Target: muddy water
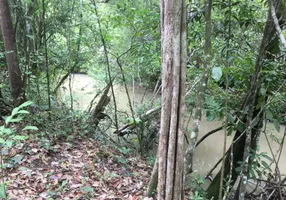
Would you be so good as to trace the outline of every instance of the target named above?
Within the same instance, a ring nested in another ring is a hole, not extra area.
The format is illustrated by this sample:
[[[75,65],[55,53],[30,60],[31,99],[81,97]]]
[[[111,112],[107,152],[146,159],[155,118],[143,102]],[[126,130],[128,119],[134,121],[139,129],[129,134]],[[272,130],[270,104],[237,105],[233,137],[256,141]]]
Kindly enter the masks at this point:
[[[89,106],[90,103],[98,92],[99,92],[107,85],[102,81],[97,81],[93,79],[87,75],[83,74],[73,74],[71,80],[71,85],[68,81],[67,80],[64,84],[60,89],[60,95],[58,95],[61,101],[71,104],[70,103],[69,85],[71,86],[72,90],[73,103],[74,109],[82,110],[86,110]],[[128,97],[125,91],[124,87],[118,84],[114,84],[114,90],[116,101],[117,106],[120,111],[125,112],[130,112],[130,107],[128,101]],[[130,98],[133,105],[138,105],[142,104],[144,99],[151,99],[151,93],[146,91],[143,87],[137,86],[133,89],[132,87],[128,87]],[[99,99],[96,98],[95,102]]]
[[[194,168],[197,172],[203,176],[207,174],[208,172],[222,156],[224,132],[223,131],[219,131],[206,139],[205,141],[198,146],[195,152]],[[99,90],[100,89],[104,88],[104,83],[94,80],[88,76],[83,74],[75,74],[72,78],[71,83],[74,102],[74,108],[77,109],[84,110],[88,107],[90,102],[94,97]],[[128,112],[130,111],[129,107],[128,100],[124,87],[115,84],[115,94],[118,107],[121,111]],[[146,95],[144,88],[136,87],[135,90],[129,89],[130,94],[132,102],[138,105],[142,104],[142,99],[146,99],[150,100],[151,93],[150,92]],[[274,154],[277,152],[279,145],[274,141],[270,139],[270,134],[272,134],[279,138],[282,138],[284,131],[285,127],[283,126],[280,127],[280,132],[278,133],[275,129],[273,124],[269,123],[267,126],[267,133],[271,147],[273,150]],[[219,121],[207,122],[204,118],[201,123],[200,136],[201,137],[208,132],[219,127],[223,124]],[[286,147],[284,146],[281,157],[279,165],[280,171],[284,174],[286,174]],[[271,158],[270,149],[264,135],[262,135],[260,141],[260,151],[264,152],[268,152]],[[62,87],[62,93],[61,97],[64,102],[69,102],[68,82]],[[232,139],[231,137],[227,137],[228,145],[229,145]],[[147,95],[150,98],[146,98]]]
[[[198,170],[200,174],[207,174],[208,172],[214,165],[222,156],[223,147],[224,133],[223,131],[220,131],[210,136],[202,143],[196,148],[195,155],[195,162],[194,167]],[[267,126],[267,137],[269,141],[271,147],[274,154],[275,155],[279,147],[279,146],[274,140],[270,139],[270,135],[272,134],[279,138],[282,138],[285,129],[284,125],[280,127],[280,132],[277,132],[273,124],[269,123]],[[219,127],[223,124],[217,121],[213,122],[207,122],[204,118],[201,124],[200,135],[199,137],[201,137],[209,131]],[[270,149],[264,134],[262,134],[259,142],[260,148],[260,152],[267,152],[270,157],[272,157]],[[280,160],[279,164],[279,168],[282,174],[286,174],[286,147],[284,146]],[[227,145],[229,146],[232,141],[232,137],[227,137]]]

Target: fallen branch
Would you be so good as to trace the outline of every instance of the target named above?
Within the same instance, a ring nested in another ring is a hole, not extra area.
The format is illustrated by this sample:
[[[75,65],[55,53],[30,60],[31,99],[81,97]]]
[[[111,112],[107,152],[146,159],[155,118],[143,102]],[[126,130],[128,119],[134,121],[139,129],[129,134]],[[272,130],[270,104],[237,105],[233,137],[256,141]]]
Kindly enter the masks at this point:
[[[125,125],[121,128],[114,132],[114,134],[116,134],[120,136],[125,136],[123,135],[129,134],[137,127],[138,123],[135,121],[132,122]],[[143,123],[147,121],[151,118],[153,117],[157,114],[158,114],[161,109],[161,107],[157,107],[159,108],[155,108],[150,110],[146,112],[143,116],[139,117],[140,121]]]
[[[104,91],[104,92],[101,97],[95,108],[93,109],[92,114],[92,120],[96,128],[98,126],[99,122],[107,116],[104,112],[105,108],[109,103],[110,101],[110,97],[108,95],[109,90],[111,86],[111,82],[109,82]]]

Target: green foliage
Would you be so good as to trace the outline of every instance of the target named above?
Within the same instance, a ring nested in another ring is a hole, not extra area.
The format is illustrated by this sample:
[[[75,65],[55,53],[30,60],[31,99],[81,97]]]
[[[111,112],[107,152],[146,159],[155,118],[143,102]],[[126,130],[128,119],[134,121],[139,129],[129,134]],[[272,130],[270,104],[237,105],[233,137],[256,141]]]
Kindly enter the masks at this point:
[[[258,153],[258,152],[251,149],[250,155],[249,158],[250,162],[249,169],[249,179],[254,179],[263,178],[263,176],[267,176],[271,171],[271,168],[268,162],[272,162],[272,158],[268,156],[266,152],[264,152]],[[241,166],[235,169],[238,173],[239,172],[241,171]],[[240,166],[242,163],[243,162],[239,162]]]
[[[121,164],[123,164],[123,166],[126,166],[128,163],[129,162],[125,159],[119,156],[117,158],[117,162]]]
[[[128,155],[130,153],[130,149],[125,147],[116,146],[115,148],[119,150],[119,152],[123,154],[124,155]]]
[[[286,120],[285,109],[286,96],[284,91],[280,92],[278,92],[273,100],[273,101],[266,110],[266,117],[269,121],[274,123],[276,130],[279,131],[280,129],[279,123],[280,124],[285,124]]]
[[[113,172],[111,172],[108,170],[106,170],[103,175],[102,178],[104,180],[110,180],[114,178],[119,177],[119,175]]]
[[[27,136],[21,135],[15,132],[15,129],[11,127],[11,124],[20,122],[24,119],[24,115],[29,114],[28,110],[23,109],[32,104],[32,102],[28,101],[13,109],[11,115],[6,117],[5,120],[5,125],[0,126],[0,152],[2,153],[5,151],[9,152],[8,151],[14,146],[18,143],[28,138]],[[1,156],[1,170],[2,172],[5,168],[13,166],[21,161],[23,157],[22,155],[17,155],[9,160],[8,159],[8,163],[2,161],[6,161],[6,159],[2,160],[4,156]],[[6,186],[7,182],[2,181],[0,188],[0,198],[7,199],[6,190]],[[39,130],[34,126],[27,126],[22,129],[23,130]],[[2,180],[4,177],[2,175]]]
[[[192,175],[191,182],[187,183],[192,190],[193,193],[191,197],[190,196],[190,200],[201,200],[205,199],[206,192],[203,188],[202,186],[205,182],[205,180],[201,175],[197,174],[198,175]]]
[[[200,195],[198,191],[195,191],[193,197],[190,198],[190,200],[204,200],[204,198]]]
[[[156,157],[152,156],[148,156],[147,159],[147,161],[148,165],[153,166],[154,166],[154,165],[156,161]]]
[[[70,73],[84,72],[90,74],[98,80],[108,81],[106,65],[108,61],[115,84],[123,84],[118,63],[122,65],[127,84],[139,85],[148,88],[153,88],[160,78],[161,72],[160,8],[158,0],[154,1],[125,0],[113,1],[85,1],[51,0],[45,3],[45,7],[38,1],[11,1],[12,8],[12,17],[15,23],[20,63],[25,79],[27,97],[37,103],[39,110],[35,115],[29,115],[29,122],[36,125],[40,130],[33,135],[39,139],[40,146],[52,151],[52,144],[61,140],[73,140],[75,135],[93,137],[100,140],[107,139],[100,132],[105,133],[114,128],[114,110],[111,105],[107,105],[106,112],[111,117],[100,124],[96,131],[89,119],[89,113],[73,111],[68,108],[69,104],[60,105],[54,93],[47,95],[47,78],[50,79],[52,91],[56,88],[64,76]],[[228,97],[228,118],[231,125],[228,129],[229,134],[237,129],[242,132],[245,128],[244,123],[235,121],[236,117],[244,115],[249,111],[241,109],[253,75],[262,34],[267,14],[267,6],[259,1],[233,1],[229,11],[228,1],[215,1],[212,7],[212,50],[211,69],[205,99],[204,111],[208,121],[220,120],[224,117],[226,96]],[[196,104],[197,86],[203,70],[204,59],[204,39],[205,35],[204,6],[203,1],[192,1],[188,7],[188,24],[190,28],[187,35],[189,51],[187,74],[187,91],[193,89],[186,98],[186,103],[190,112]],[[141,155],[148,155],[149,151],[154,149],[158,134],[158,116],[144,122],[141,117],[150,108],[150,104],[135,105],[135,119],[128,113],[118,112],[119,124],[136,124],[136,128],[131,130],[124,139],[130,139]],[[265,103],[265,96],[270,99],[284,80],[285,60],[279,61],[280,54],[286,53],[279,47],[277,38],[273,38],[273,42],[269,48],[274,59],[264,59],[263,68],[259,82],[259,98],[256,108],[262,108]],[[15,133],[12,123],[21,122],[28,113],[24,108],[31,103],[26,103],[17,108],[13,109],[11,115],[5,118],[5,125],[0,127],[0,143],[2,147],[9,149],[19,142],[25,140],[27,136]],[[280,123],[286,123],[285,106],[286,98],[284,85],[266,109],[266,119],[274,123],[276,130],[280,131]],[[250,177],[260,177],[263,170],[268,170],[267,162],[263,159],[266,155],[253,152],[250,157],[251,163]],[[0,88],[4,98],[10,93],[8,85],[8,75],[4,58],[6,52],[0,54],[1,77]],[[199,186],[204,183],[197,177],[193,187],[199,190],[194,193],[194,199],[200,199],[205,195]],[[120,144],[117,148],[123,156],[131,153],[131,149]],[[21,160],[21,154],[7,161],[8,166],[13,166]],[[80,191],[85,194],[94,192],[89,188],[83,187]],[[37,130],[34,126],[26,126],[22,131]],[[48,111],[47,106],[48,99],[52,100],[52,109]],[[118,163],[126,164],[126,160],[117,157]],[[280,142],[280,138],[271,135],[275,141]],[[103,44],[107,51],[107,58],[104,51]],[[48,38],[43,38],[44,32]],[[225,90],[228,81],[228,91]],[[0,45],[3,50],[3,41]],[[47,50],[47,59],[44,55]],[[227,19],[230,13],[231,19]],[[155,161],[151,159],[150,164]]]
[[[5,183],[1,183],[0,186],[0,198],[7,200],[5,199],[7,199],[6,188],[7,182],[3,182]]]
[[[1,134],[0,141],[1,146],[2,144],[2,148],[4,147],[11,148],[18,142],[27,139],[27,136],[19,135],[18,134],[14,132],[14,129],[9,127],[10,124],[22,121],[24,119],[24,115],[29,113],[28,111],[23,109],[24,108],[32,104],[32,102],[26,102],[24,103],[18,107],[14,108],[10,116],[6,117],[5,120],[5,125],[2,125],[0,128],[0,136]],[[24,130],[39,130],[34,126],[27,126],[22,129]]]
[[[85,187],[81,187],[80,190],[83,194],[95,193],[93,192],[95,192],[93,188],[89,186],[83,186]]]
[[[76,112],[69,111],[66,107],[62,106],[61,109],[57,108],[52,109],[54,110],[40,112],[36,115],[31,116],[31,118],[29,119],[31,123],[36,124],[40,131],[39,132],[38,131],[36,136],[41,139],[41,143],[47,148],[49,149],[49,146],[50,142],[55,142],[61,140],[67,140],[65,139],[71,140],[73,137],[72,131],[73,132],[74,119],[80,119],[76,117]]]
[[[212,121],[216,119],[220,119],[224,116],[223,109],[223,105],[221,105],[221,102],[217,101],[214,97],[208,96],[207,96],[205,105],[206,109],[206,116],[208,121]]]

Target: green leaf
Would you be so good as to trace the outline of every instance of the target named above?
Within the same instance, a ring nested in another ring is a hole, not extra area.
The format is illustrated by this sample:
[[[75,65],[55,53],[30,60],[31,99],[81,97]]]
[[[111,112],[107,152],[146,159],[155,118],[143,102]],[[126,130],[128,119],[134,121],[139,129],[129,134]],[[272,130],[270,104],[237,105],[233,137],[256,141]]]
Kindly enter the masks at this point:
[[[234,124],[235,119],[234,118],[231,114],[228,114],[228,121],[233,124]]]
[[[24,130],[37,130],[35,131],[39,130],[36,126],[27,126],[22,129]]]
[[[0,198],[5,199],[7,199],[5,188],[5,184],[4,186],[5,182],[3,185],[3,182],[0,186]]]
[[[18,114],[29,114],[29,111],[25,110],[20,110],[19,109]]]
[[[29,106],[30,105],[34,103],[31,101],[27,101],[25,102],[18,107],[19,109],[25,107]]]
[[[4,134],[9,135],[13,133],[12,129],[8,128],[5,128],[3,131]]]
[[[269,164],[267,162],[263,161],[261,163],[265,168],[270,169],[271,169]]]
[[[255,177],[255,173],[253,169],[251,168],[250,167],[249,172],[251,176],[251,177]]]
[[[34,35],[27,35],[28,38],[33,39],[34,39]]]
[[[6,145],[8,148],[12,148],[13,144],[13,141],[12,140],[8,140],[6,141]]]
[[[94,189],[93,188],[89,186],[84,186],[86,187],[81,187],[80,190],[83,194],[84,193],[94,192]]]
[[[272,133],[270,136],[272,140],[273,140],[279,144],[281,144],[281,139],[280,139],[274,135]]]
[[[8,116],[5,120],[5,124],[8,125],[12,119],[12,116]]]
[[[20,108],[18,107],[17,107],[13,109],[11,115],[12,116],[16,115],[18,112]]]
[[[222,71],[221,67],[213,67],[212,72],[212,77],[215,81],[219,81],[222,76]]]
[[[264,96],[266,95],[266,89],[262,87],[261,86],[260,91],[261,95]]]
[[[271,157],[265,154],[262,154],[261,156],[268,160],[272,162],[273,160]]]
[[[241,167],[239,167],[235,168],[236,173],[237,172],[240,172],[241,171]]]
[[[10,122],[18,122],[23,120],[23,117],[21,116],[16,117],[18,118],[12,119],[11,118]]]
[[[135,118],[136,125],[137,124],[138,124],[142,122],[143,121],[139,118]]]
[[[266,116],[268,120],[273,121],[274,120],[273,113],[272,114],[271,110],[267,109],[266,112]]]
[[[246,129],[245,128],[244,122],[243,124],[240,120],[237,125],[237,130],[241,132],[242,132]]]
[[[277,119],[273,119],[273,121],[275,128],[277,131],[278,133],[280,130],[280,126]]]
[[[28,137],[25,136],[17,135],[13,137],[14,139],[19,140],[24,140]]]
[[[21,162],[24,157],[24,156],[20,154],[18,155],[17,155],[14,157],[10,159],[12,160],[14,164],[19,164],[17,163]]]
[[[29,170],[29,169],[24,167],[20,167],[19,169],[23,175],[24,174],[28,176],[31,177],[31,170]]]
[[[208,122],[213,121],[215,120],[215,115],[208,115],[207,117],[207,121],[210,121]]]
[[[6,142],[3,138],[0,138],[0,143],[3,144]]]

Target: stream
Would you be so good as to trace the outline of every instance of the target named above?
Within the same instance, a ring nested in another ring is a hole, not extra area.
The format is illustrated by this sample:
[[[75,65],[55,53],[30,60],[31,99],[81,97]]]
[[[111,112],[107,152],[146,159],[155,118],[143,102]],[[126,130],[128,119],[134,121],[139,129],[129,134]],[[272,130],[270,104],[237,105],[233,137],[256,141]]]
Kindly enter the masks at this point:
[[[220,131],[206,138],[196,149],[194,160],[194,171],[204,177],[222,156],[224,136],[224,131]],[[92,78],[84,74],[73,74],[71,81],[74,108],[80,110],[86,110],[93,98],[100,89],[104,88],[105,84],[102,82],[93,80]],[[118,109],[124,112],[130,112],[130,108],[128,103],[128,99],[123,86],[115,84],[114,88],[116,99]],[[272,134],[281,139],[282,137],[286,126],[280,126],[280,132],[277,132],[273,124],[268,122],[266,130],[270,145],[271,145],[273,153],[276,154],[279,146],[275,141],[270,138],[271,133]],[[142,104],[142,99],[151,100],[145,97],[152,97],[151,91],[146,93],[144,88],[135,86],[137,87],[133,90],[130,86],[129,91],[132,102],[139,104]],[[222,121],[216,121],[208,122],[203,117],[201,124],[199,138],[210,131],[219,127],[222,125]],[[70,97],[69,92],[69,80],[61,88],[60,97],[63,102],[69,102]],[[282,174],[286,174],[286,158],[285,160],[286,148],[284,144],[279,164],[279,169]],[[271,152],[264,134],[262,134],[260,140],[260,152],[267,152],[271,158]],[[227,137],[228,147],[232,139],[231,137]]]

